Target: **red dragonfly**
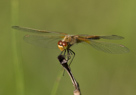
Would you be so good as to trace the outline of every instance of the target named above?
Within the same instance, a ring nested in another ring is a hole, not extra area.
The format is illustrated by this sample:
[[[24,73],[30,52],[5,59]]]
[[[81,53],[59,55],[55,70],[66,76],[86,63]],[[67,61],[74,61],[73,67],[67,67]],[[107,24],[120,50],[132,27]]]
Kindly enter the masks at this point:
[[[115,35],[105,36],[86,35],[70,35],[66,33],[57,32],[42,30],[33,29],[24,27],[16,26],[11,27],[18,30],[27,31],[25,32],[35,33],[33,34],[32,34],[24,36],[24,40],[29,43],[40,46],[45,47],[53,48],[55,46],[53,45],[57,46],[57,41],[58,43],[58,47],[61,51],[61,54],[65,56],[66,56],[66,57],[68,61],[71,57],[72,54],[73,56],[72,61],[75,55],[74,51],[73,51],[69,48],[72,48],[70,47],[77,43],[86,43],[98,50],[103,51],[108,53],[112,53],[116,54],[121,53],[125,53],[129,51],[129,49],[123,45],[119,44],[104,42],[98,41],[101,39],[113,40],[117,40],[124,39],[124,37],[119,36]],[[56,42],[56,44],[52,43],[55,42]]]

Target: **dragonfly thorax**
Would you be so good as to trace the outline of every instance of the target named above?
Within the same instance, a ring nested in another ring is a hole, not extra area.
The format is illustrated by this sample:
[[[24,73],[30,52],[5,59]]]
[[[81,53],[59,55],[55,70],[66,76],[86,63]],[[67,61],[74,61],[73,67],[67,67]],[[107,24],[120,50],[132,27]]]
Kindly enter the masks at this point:
[[[72,46],[73,44],[77,43],[77,40],[78,36],[68,35],[66,35],[63,39],[62,41],[67,42]]]

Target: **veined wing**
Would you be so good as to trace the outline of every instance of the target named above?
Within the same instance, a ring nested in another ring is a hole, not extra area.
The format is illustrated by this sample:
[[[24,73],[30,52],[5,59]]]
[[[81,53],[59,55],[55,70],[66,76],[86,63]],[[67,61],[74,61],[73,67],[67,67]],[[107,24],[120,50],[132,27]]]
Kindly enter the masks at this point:
[[[126,47],[120,44],[111,43],[105,42],[101,42],[97,40],[104,39],[113,40],[117,40],[124,39],[124,37],[119,36],[115,35],[107,36],[95,36],[85,35],[83,36],[79,36],[77,41],[80,42],[85,42],[89,44],[96,49],[104,52],[117,54],[122,53],[130,52],[128,51],[130,50]]]
[[[25,35],[24,38],[25,41],[29,43],[34,45],[43,47],[48,48],[57,48],[57,44],[59,40],[63,38],[65,36],[55,36],[57,35],[53,36],[41,35]]]
[[[104,52],[116,54],[125,53],[129,52],[129,49],[126,47],[120,44],[111,43],[105,42],[101,42],[92,40],[91,39],[89,44],[96,49]]]
[[[115,35],[105,36],[93,36],[87,35],[83,37],[86,39],[101,39],[102,38],[103,39],[116,40],[124,39],[124,37]]]
[[[51,31],[41,30],[29,28],[17,26],[12,26],[12,28],[19,30],[20,30],[33,33],[54,33],[64,35],[68,35],[66,33],[56,32]]]
[[[77,41],[78,42],[85,42],[90,43],[90,40],[95,40],[104,39],[113,40],[117,40],[124,39],[124,37],[115,35],[106,36],[102,36],[88,35],[76,35],[78,36]]]

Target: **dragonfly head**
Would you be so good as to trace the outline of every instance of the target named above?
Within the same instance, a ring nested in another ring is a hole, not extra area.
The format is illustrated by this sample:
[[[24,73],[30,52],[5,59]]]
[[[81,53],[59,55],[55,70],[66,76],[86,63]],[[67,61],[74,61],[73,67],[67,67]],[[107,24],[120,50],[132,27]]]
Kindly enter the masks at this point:
[[[60,41],[62,40],[58,41],[58,48],[62,51],[66,49],[67,49],[68,45],[68,43],[64,41]]]

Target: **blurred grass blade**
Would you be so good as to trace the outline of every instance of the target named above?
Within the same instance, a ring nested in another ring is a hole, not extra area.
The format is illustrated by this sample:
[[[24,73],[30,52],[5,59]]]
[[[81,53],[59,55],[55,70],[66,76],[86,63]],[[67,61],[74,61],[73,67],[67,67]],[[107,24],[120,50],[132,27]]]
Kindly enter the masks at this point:
[[[57,90],[60,83],[60,81],[63,75],[64,69],[62,69],[58,74],[58,75],[54,84],[53,88],[51,92],[51,95],[56,95]]]
[[[23,69],[21,64],[22,62],[21,58],[21,54],[19,50],[19,46],[15,43],[17,43],[16,36],[16,31],[15,33],[12,29],[11,33],[12,39],[12,55],[13,53],[12,58],[13,56],[12,60],[13,59],[12,63],[13,61],[15,76],[16,91],[16,95],[25,95],[24,92],[25,94],[24,89],[24,82],[23,73]],[[11,26],[18,24],[18,20],[19,8],[19,1],[17,0],[11,0]]]

